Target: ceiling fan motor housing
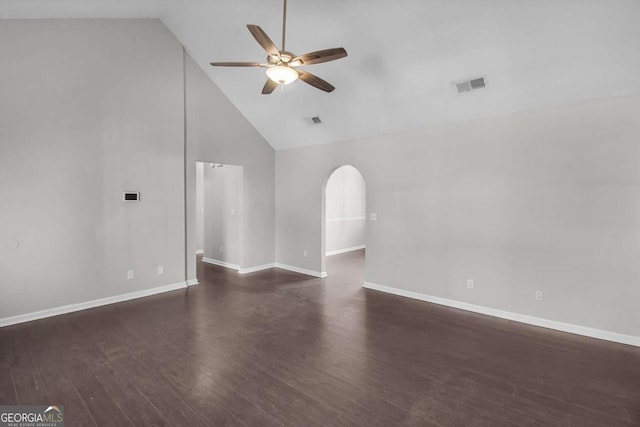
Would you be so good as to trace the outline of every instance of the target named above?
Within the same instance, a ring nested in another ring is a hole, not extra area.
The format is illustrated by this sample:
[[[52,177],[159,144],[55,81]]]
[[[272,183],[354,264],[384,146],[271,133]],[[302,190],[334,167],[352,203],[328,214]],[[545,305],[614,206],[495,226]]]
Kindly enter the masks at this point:
[[[274,55],[268,55],[267,59],[268,65],[288,64],[296,57],[293,53],[285,51],[281,51],[279,57]]]

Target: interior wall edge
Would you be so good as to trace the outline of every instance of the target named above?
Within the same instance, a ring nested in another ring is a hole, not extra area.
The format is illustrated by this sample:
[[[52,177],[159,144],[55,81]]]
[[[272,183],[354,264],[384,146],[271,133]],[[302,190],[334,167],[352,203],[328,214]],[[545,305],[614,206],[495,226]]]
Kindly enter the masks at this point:
[[[237,266],[259,266],[275,262],[275,151],[230,102],[187,52],[186,63],[187,82],[186,87],[188,109],[187,126],[188,130],[187,145],[187,220],[191,226],[188,231],[187,246],[188,253],[195,253],[199,249],[206,249],[197,247],[194,223],[196,222],[195,200],[196,162],[213,162],[242,167],[243,172],[242,183],[243,194],[241,199],[243,216],[242,223],[243,232],[241,256],[236,260],[232,260]],[[189,257],[187,269],[190,277],[196,275],[196,257]]]

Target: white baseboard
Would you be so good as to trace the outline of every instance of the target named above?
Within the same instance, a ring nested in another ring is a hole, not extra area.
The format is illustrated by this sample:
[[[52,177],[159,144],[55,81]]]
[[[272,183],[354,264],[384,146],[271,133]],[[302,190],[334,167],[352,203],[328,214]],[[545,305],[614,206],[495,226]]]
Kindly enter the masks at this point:
[[[202,249],[198,249],[200,250],[196,250],[196,255],[203,254],[204,254],[204,250]]]
[[[195,279],[190,279],[186,282],[188,287],[189,286],[199,285],[198,279],[197,278]]]
[[[287,270],[320,278],[328,277],[326,272],[319,272],[297,267],[278,263],[272,263],[254,267],[241,268],[237,265],[218,260],[203,257],[201,261],[211,264],[237,270],[239,274],[246,274],[272,268],[278,268]]]
[[[277,263],[272,263],[254,267],[241,268],[237,265],[218,260],[203,257],[201,261],[211,264],[237,270],[239,274],[247,274],[272,268],[279,268],[299,273],[321,278],[327,277],[327,272],[319,272],[305,269],[293,266]]]
[[[240,268],[238,271],[239,274],[247,274],[264,270],[269,269],[276,267],[276,263],[268,263],[270,264],[266,264],[258,266],[245,268]]]
[[[319,272],[306,269],[279,263],[275,263],[275,267],[295,272],[297,273],[309,275],[315,277],[322,278],[327,277],[327,273],[325,272]]]
[[[326,252],[326,256],[329,256],[341,254],[353,251],[364,249],[366,248],[366,245],[360,245],[358,246],[352,247],[330,251]]]
[[[173,284],[158,287],[114,296],[85,302],[67,305],[44,310],[5,318],[0,319],[0,327],[12,325],[60,315],[92,308],[145,297],[179,289],[183,289],[188,286],[184,281],[179,283]]]
[[[627,335],[581,326],[525,315],[500,310],[442,298],[414,292],[391,287],[368,282],[365,282],[364,287],[370,289],[410,298],[464,310],[532,325],[574,334],[640,347],[640,337]]]
[[[240,268],[238,265],[229,263],[227,262],[209,258],[203,257],[202,260],[203,262],[228,268],[236,270],[239,270]]]

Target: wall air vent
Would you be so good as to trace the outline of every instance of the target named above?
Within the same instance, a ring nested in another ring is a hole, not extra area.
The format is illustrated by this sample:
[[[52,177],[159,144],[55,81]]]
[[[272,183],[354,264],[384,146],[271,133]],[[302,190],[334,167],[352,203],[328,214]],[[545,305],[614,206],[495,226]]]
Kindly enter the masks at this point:
[[[481,89],[486,87],[486,77],[481,77],[459,81],[454,83],[456,87],[458,94],[462,94],[471,92],[476,90]]]

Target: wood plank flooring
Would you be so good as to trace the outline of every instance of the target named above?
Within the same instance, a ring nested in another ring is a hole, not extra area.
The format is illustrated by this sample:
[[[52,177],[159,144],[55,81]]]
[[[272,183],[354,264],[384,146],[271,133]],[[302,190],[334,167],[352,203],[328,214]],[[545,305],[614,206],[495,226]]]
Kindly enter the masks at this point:
[[[360,288],[363,281],[363,250],[328,258],[329,278],[319,279],[275,269],[242,276],[231,270],[198,262],[200,286],[132,301],[0,329],[0,404],[64,404],[67,426],[134,426],[157,425],[180,426],[396,426],[640,426],[640,349],[510,322]]]

